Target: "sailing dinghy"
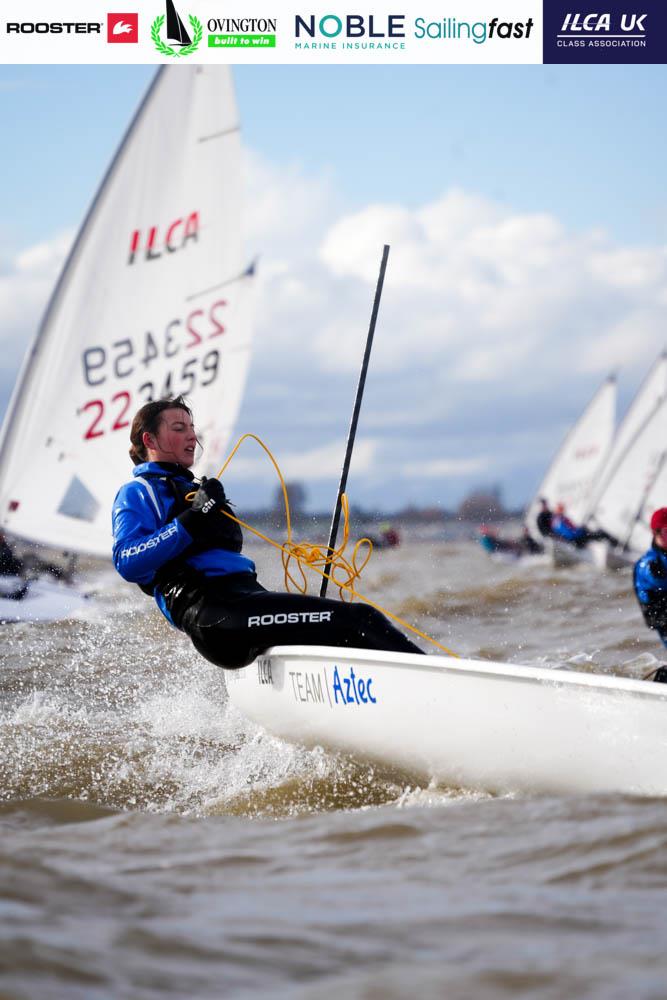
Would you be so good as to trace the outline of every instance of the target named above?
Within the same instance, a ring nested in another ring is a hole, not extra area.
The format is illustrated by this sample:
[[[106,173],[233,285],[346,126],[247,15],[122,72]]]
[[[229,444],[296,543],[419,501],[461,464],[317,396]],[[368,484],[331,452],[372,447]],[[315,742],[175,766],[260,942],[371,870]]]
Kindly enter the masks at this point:
[[[664,465],[667,454],[667,354],[663,353],[652,367],[629,408],[618,430],[607,460],[590,498],[585,523],[601,528],[619,540],[620,545],[613,549],[606,540],[590,543],[591,554],[598,565],[610,568],[620,568],[633,564],[651,545],[650,517],[654,510],[667,502],[667,470]]]
[[[178,66],[159,69],[105,176],[68,257],[20,375],[4,421],[0,443],[0,526],[14,537],[69,552],[111,558],[111,501],[131,470],[127,447],[131,417],[143,403],[167,395],[185,394],[198,416],[198,435],[211,464],[194,469],[200,475],[215,475],[239,408],[249,359],[252,268],[247,268],[241,238],[241,154],[238,115],[229,66]],[[16,600],[17,615],[34,619],[34,601]]]
[[[587,510],[592,489],[607,459],[614,436],[617,387],[615,376],[609,376],[598,390],[580,417],[568,433],[551,463],[539,487],[526,510],[525,522],[533,538],[544,545],[553,565],[562,566],[592,560],[588,551],[555,539],[544,539],[538,531],[536,522],[541,498],[546,499],[551,510],[559,503],[564,504],[567,516],[576,524],[582,523]],[[531,556],[523,556],[523,560],[530,560]]]
[[[236,709],[281,739],[309,748],[320,747],[451,787],[501,793],[620,793],[646,795],[667,795],[667,686],[604,675],[448,657],[309,646],[275,647],[243,669],[225,672],[230,702]]]
[[[537,517],[540,511],[540,499],[544,498],[552,510],[559,502],[565,505],[567,515],[576,523],[582,523],[588,507],[590,494],[607,459],[614,435],[617,386],[615,377],[610,376],[602,385],[566,436],[549,466],[538,489],[526,509],[524,522],[532,539],[541,546],[542,552],[521,551],[520,545],[512,552],[493,553],[492,558],[527,566],[548,565],[562,568],[593,561],[588,548],[579,549],[563,540],[543,537],[537,527]]]

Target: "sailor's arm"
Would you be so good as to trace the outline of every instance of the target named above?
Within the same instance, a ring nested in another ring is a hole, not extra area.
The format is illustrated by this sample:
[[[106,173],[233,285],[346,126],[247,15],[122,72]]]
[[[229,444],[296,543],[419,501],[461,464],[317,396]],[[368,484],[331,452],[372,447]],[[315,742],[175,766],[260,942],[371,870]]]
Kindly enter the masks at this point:
[[[114,541],[113,554],[114,565],[121,576],[129,582],[141,584],[150,583],[158,570],[167,562],[181,554],[192,542],[192,537],[178,518],[162,523],[150,497],[139,483],[132,483],[121,490],[114,504],[112,516]]]
[[[667,597],[667,564],[664,559],[657,557],[654,552],[648,552],[636,563],[634,574],[634,583],[638,598],[643,603],[647,603],[651,595],[662,591]]]

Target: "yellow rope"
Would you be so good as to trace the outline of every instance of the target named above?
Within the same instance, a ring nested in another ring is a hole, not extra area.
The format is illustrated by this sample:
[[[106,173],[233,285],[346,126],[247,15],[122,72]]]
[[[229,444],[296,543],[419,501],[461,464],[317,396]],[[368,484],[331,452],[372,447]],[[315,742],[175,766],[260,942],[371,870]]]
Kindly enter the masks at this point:
[[[307,593],[307,579],[304,571],[303,564],[322,577],[328,579],[338,587],[341,599],[345,600],[344,593],[348,594],[350,599],[357,598],[382,613],[414,634],[434,645],[448,655],[459,659],[458,655],[428,635],[360,593],[353,586],[370,559],[373,547],[369,538],[362,538],[356,543],[350,561],[344,555],[349,539],[349,508],[347,496],[343,494],[341,498],[341,507],[343,515],[343,539],[339,548],[332,550],[305,542],[296,543],[292,542],[292,529],[288,495],[283,475],[272,453],[260,438],[253,434],[247,433],[240,438],[216,476],[220,479],[243,442],[247,439],[252,439],[260,445],[272,463],[280,481],[283,495],[287,530],[287,539],[285,543],[277,542],[229,512],[222,512],[242,527],[280,551],[287,591],[290,583],[302,594]],[[300,579],[295,579],[290,570],[290,563],[293,558],[297,561]],[[359,553],[364,545],[367,549],[363,562],[357,564]],[[346,574],[344,579],[337,579],[336,572]]]

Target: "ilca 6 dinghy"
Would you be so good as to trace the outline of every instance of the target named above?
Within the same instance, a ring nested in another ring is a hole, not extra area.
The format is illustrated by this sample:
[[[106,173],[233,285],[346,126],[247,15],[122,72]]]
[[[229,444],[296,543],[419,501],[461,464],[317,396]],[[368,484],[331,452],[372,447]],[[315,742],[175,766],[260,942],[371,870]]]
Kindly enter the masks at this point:
[[[157,72],[99,188],[58,281],[10,402],[0,442],[0,528],[21,541],[110,560],[112,544],[110,511],[115,493],[131,471],[127,447],[131,416],[142,404],[166,395],[185,394],[199,415],[198,434],[212,463],[224,450],[242,398],[250,351],[253,268],[246,265],[242,242],[241,153],[238,116],[231,72],[228,66],[165,66]],[[66,617],[77,597],[75,588],[61,588],[59,601],[36,601],[47,582],[29,581],[25,595],[19,589],[4,598],[5,620]],[[200,476],[213,474],[209,466],[195,469]]]
[[[281,739],[310,748],[318,746],[451,787],[502,793],[561,793],[606,792],[651,795],[667,795],[667,687],[662,684],[590,673],[461,658],[454,655],[422,655],[317,646],[272,647],[243,669],[225,672],[230,701],[239,711]],[[354,414],[358,413],[373,327],[373,319]],[[354,415],[339,497],[344,490],[345,477],[356,424]],[[328,550],[335,547],[337,520],[336,513]],[[372,315],[377,316],[378,293]]]

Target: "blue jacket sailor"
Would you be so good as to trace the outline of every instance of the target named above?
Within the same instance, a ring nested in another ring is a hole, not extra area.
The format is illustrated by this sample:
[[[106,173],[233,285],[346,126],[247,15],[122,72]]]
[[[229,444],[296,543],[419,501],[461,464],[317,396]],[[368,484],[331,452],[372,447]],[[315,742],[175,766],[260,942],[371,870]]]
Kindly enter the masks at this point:
[[[667,508],[660,508],[653,513],[650,524],[653,537],[651,548],[635,563],[633,578],[635,592],[647,626],[657,631],[664,645],[667,646]]]
[[[191,471],[198,443],[190,409],[181,397],[150,402],[140,409],[132,421],[130,455],[135,465],[134,476],[117,494],[112,511],[115,567],[125,580],[138,584],[145,593],[153,596],[162,613],[172,625],[189,635],[196,649],[212,663],[232,669],[248,664],[270,646],[281,644],[313,644],[418,653],[422,651],[375,608],[300,594],[269,592],[257,581],[254,562],[242,553],[243,540],[240,525],[229,516],[234,513],[219,479],[196,480]]]

